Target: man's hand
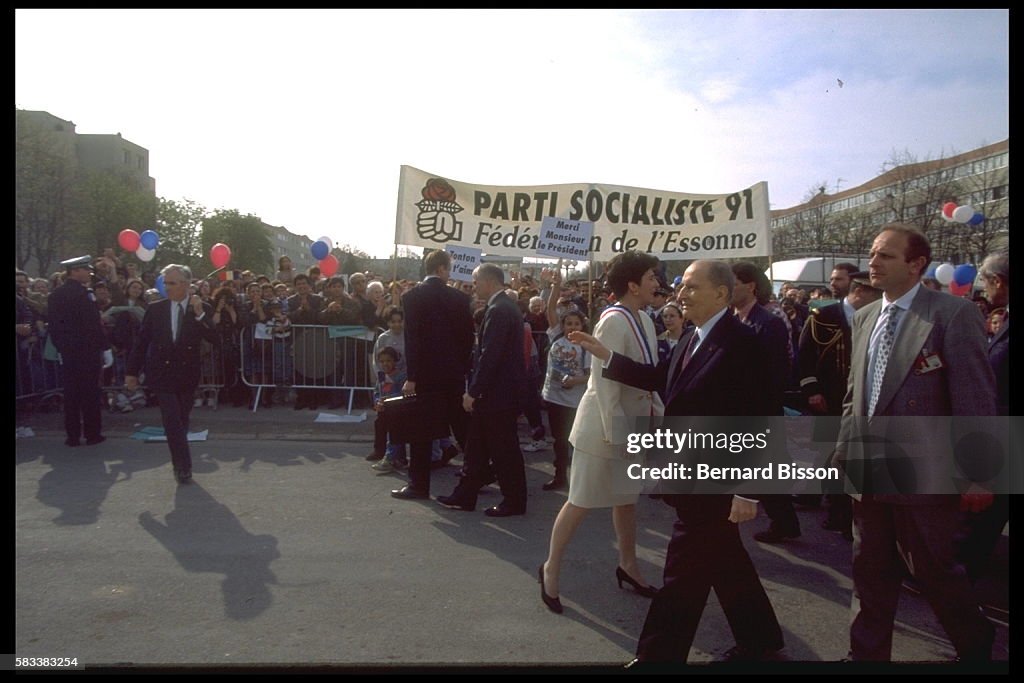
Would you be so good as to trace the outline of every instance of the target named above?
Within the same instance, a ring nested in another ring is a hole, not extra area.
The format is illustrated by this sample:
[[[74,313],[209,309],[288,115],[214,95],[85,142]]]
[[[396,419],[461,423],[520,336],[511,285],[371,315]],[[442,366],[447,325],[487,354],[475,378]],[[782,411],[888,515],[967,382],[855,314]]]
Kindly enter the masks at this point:
[[[737,524],[754,519],[757,515],[757,504],[756,502],[743,499],[733,495],[731,511],[729,517],[729,521]]]
[[[594,337],[581,331],[572,331],[567,336],[570,342],[578,344],[595,357],[605,361],[609,360],[612,352]]]
[[[463,397],[463,409],[468,413],[472,413],[475,399],[466,392]]]
[[[415,381],[410,380],[406,380],[403,385],[402,390],[403,395],[408,396],[416,394],[416,385]]]
[[[197,295],[193,294],[190,298],[190,304],[192,307],[195,316],[199,316],[203,314],[203,303],[201,297]]]
[[[807,403],[809,408],[817,414],[827,414],[828,407],[827,406],[827,402],[823,394],[818,393],[807,398]]]
[[[125,389],[129,392],[133,393],[137,390],[138,386],[138,380],[136,376],[129,376],[131,375],[125,377]]]

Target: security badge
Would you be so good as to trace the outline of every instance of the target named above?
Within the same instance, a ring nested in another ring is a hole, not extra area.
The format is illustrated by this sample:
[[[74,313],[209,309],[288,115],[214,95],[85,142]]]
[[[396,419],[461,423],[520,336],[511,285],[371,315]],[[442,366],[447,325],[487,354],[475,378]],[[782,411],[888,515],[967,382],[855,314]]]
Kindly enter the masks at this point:
[[[939,353],[935,352],[929,353],[927,349],[922,349],[917,360],[914,372],[917,375],[925,374],[943,368],[944,364]]]

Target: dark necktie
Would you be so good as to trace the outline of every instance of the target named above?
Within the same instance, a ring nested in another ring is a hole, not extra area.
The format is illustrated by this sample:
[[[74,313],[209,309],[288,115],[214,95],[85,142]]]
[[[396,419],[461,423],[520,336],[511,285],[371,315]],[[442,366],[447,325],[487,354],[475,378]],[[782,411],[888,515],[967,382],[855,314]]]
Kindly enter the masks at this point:
[[[181,335],[184,322],[184,308],[180,303],[176,303],[175,305],[177,309],[176,322],[176,328],[174,340],[176,343]]]
[[[695,347],[699,341],[699,330],[695,329],[689,340],[686,347],[682,358],[678,365],[670,387],[677,382],[683,371],[690,361],[694,352]]]

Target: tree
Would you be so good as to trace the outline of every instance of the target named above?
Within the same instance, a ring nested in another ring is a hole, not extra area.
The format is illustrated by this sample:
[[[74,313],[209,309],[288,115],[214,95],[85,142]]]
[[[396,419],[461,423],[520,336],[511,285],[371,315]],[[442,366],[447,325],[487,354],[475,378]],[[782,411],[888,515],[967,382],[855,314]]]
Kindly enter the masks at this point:
[[[350,274],[358,272],[364,272],[367,268],[369,263],[372,259],[368,253],[346,243],[346,244],[335,246],[332,252],[339,261],[339,268],[338,272],[342,274]]]
[[[16,192],[15,255],[18,268],[28,271],[30,262],[34,262],[40,274],[46,275],[58,258],[73,227],[71,217],[76,214],[73,208],[75,196],[75,162],[73,141],[45,130],[18,110],[16,117],[16,169],[15,186]]]
[[[202,227],[208,212],[206,208],[190,199],[185,199],[180,202],[160,198],[157,216],[158,232],[160,236],[159,252],[164,262],[187,265],[194,270],[201,269],[201,262],[204,257],[202,238]]]
[[[242,216],[237,210],[219,209],[202,221],[202,254],[205,259],[211,247],[218,242],[226,244],[231,250],[232,254],[229,269],[248,269],[256,273],[268,273],[273,274],[275,267],[273,250],[260,218],[250,214]],[[210,265],[209,260],[204,260],[202,266]]]
[[[105,248],[114,248],[117,244],[118,233],[129,227],[140,233],[156,226],[157,200],[144,189],[135,178],[128,173],[108,170],[83,170],[79,174],[79,201],[78,205],[79,221],[74,240],[79,246],[96,254],[101,254]]]

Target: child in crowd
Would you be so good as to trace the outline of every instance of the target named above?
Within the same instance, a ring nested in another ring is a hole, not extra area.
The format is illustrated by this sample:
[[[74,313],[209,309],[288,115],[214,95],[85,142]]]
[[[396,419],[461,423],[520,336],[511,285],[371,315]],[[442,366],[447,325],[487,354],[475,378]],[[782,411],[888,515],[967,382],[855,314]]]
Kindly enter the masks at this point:
[[[272,299],[266,306],[266,312],[268,316],[266,323],[267,331],[272,335],[273,383],[278,386],[290,386],[293,382],[293,361],[291,337],[292,336],[291,323],[285,314],[281,302]],[[273,388],[267,390],[271,396],[268,400],[268,406],[272,401]]]
[[[374,393],[374,409],[377,413],[375,424],[375,436],[386,443],[383,457],[371,466],[376,472],[383,474],[407,468],[406,445],[391,443],[382,414],[384,407],[383,401],[387,398],[402,396],[402,387],[406,379],[405,372],[397,368],[400,356],[393,347],[384,347],[377,353],[378,378]]]

